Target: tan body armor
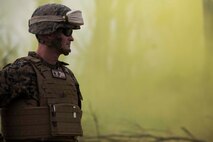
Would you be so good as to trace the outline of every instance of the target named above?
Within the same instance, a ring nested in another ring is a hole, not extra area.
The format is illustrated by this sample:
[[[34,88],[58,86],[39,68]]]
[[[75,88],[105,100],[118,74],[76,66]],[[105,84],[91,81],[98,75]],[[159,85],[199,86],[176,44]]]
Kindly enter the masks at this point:
[[[2,109],[2,131],[5,139],[40,139],[44,140],[59,139],[68,139],[75,136],[79,136],[83,135],[81,124],[82,113],[79,102],[80,102],[81,96],[78,89],[78,85],[71,71],[64,67],[60,68],[56,70],[50,68],[42,64],[41,60],[30,56],[24,58],[31,62],[37,76],[37,81],[39,93],[39,105],[31,106],[24,105],[24,100],[17,101],[13,103],[6,108]]]

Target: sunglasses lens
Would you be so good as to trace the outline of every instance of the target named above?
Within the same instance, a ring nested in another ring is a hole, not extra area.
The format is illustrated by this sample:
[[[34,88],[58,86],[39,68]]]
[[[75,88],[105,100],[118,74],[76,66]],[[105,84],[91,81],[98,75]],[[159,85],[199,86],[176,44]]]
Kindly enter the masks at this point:
[[[73,31],[72,29],[63,29],[62,32],[65,36],[71,36]]]

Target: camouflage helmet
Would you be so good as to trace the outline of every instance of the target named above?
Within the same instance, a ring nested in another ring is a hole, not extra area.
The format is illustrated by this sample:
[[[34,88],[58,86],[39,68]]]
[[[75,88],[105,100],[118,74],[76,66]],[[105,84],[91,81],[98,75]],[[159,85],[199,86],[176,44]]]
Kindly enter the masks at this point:
[[[35,34],[50,34],[54,32],[59,28],[65,28],[80,29],[80,26],[83,25],[83,20],[82,16],[81,11],[77,10],[72,10],[66,6],[61,4],[57,4],[53,3],[54,4],[46,4],[41,6],[36,9],[32,15],[30,20],[29,21],[29,32]]]

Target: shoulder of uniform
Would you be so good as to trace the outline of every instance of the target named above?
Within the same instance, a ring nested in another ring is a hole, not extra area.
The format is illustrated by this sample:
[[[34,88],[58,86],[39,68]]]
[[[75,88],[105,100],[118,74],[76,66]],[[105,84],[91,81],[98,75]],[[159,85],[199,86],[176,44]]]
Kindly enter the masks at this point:
[[[27,59],[26,61],[26,57],[23,57],[16,59],[14,63],[12,64],[22,67],[26,65],[29,65],[30,63]]]
[[[33,62],[38,63],[36,62],[41,62],[41,59],[31,56],[27,56],[22,58],[24,59],[22,60],[30,61],[28,62]]]
[[[3,70],[4,69],[11,65],[11,63],[6,64],[8,65],[3,66]]]
[[[21,69],[22,70],[26,69],[26,70],[30,68],[32,68],[32,67],[31,63],[27,60],[26,61],[25,57],[21,57],[21,58],[16,59],[14,62],[9,64],[4,67],[4,69],[9,68],[7,69],[20,70]]]
[[[27,63],[25,61],[24,62],[22,58],[24,57],[22,57],[17,59],[12,63],[9,63],[4,66],[3,69],[7,69],[6,68],[16,65],[15,66]]]

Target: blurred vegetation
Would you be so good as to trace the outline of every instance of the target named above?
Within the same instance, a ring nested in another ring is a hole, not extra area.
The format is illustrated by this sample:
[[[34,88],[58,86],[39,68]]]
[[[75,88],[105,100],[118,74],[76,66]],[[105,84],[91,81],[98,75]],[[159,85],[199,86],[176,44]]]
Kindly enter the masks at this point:
[[[11,24],[7,24],[6,19],[5,17],[8,16],[7,10],[6,12],[4,8],[2,11],[1,9],[0,16],[0,62],[1,60],[0,64],[0,68],[1,67],[5,65],[9,62],[9,58],[12,57],[7,55],[16,55],[16,48],[17,46],[12,44],[13,41],[12,40],[11,36],[12,32],[9,30],[14,28],[12,26]]]
[[[94,0],[90,2],[83,1],[81,2],[73,0],[69,1],[50,1],[65,3],[76,9],[79,7],[73,7],[77,2],[81,6],[85,19],[85,25],[82,30],[74,32],[75,40],[73,47],[74,54],[64,60],[71,63],[71,67],[79,80],[84,98],[84,104],[83,108],[84,112],[83,123],[85,136],[91,138],[95,135],[102,136],[119,133],[126,137],[128,134],[149,133],[151,128],[153,134],[160,136],[155,138],[163,138],[177,135],[183,138],[192,134],[196,138],[213,141],[212,133],[213,131],[213,90],[212,86],[213,82],[213,69],[212,38],[213,30],[212,26],[213,22],[213,0],[207,0],[120,0],[110,0],[104,1],[98,0]],[[11,34],[6,38],[6,34],[0,33],[0,53],[1,61],[0,66],[12,61],[22,54],[16,48],[20,44],[8,44],[14,41],[10,40]],[[16,11],[14,6],[14,11],[1,12],[0,31],[10,31],[11,27],[6,26],[3,21],[7,21],[6,14]],[[48,2],[48,0],[35,0],[34,3],[34,8],[39,5]],[[188,134],[179,128],[186,128]],[[37,45],[33,42],[32,49]],[[95,4],[91,9],[91,3]],[[29,17],[22,18],[28,19]]]
[[[62,3],[62,0],[37,0],[35,1],[37,5],[38,6],[48,3]]]
[[[212,74],[211,70],[213,66],[209,64],[206,66],[207,60],[212,60],[207,58],[204,35],[205,36],[203,10],[203,1],[197,0],[174,0],[176,1],[162,0],[158,1],[154,0],[111,1],[103,2],[97,0],[95,3],[95,24],[90,44],[86,47],[86,51],[81,54],[84,65],[80,68],[83,73],[79,75],[83,86],[83,93],[86,97],[87,101],[92,104],[94,110],[97,114],[99,119],[100,133],[104,134],[108,132],[129,131],[136,131],[137,129],[133,124],[138,124],[146,128],[155,128],[166,131],[170,130],[179,134],[184,134],[179,131],[179,127],[187,127],[194,135],[206,138],[212,140],[212,127],[212,93],[206,93],[212,89],[210,86],[213,83],[207,82],[207,78]],[[97,128],[87,125],[84,132],[89,134]],[[90,112],[85,105],[86,112]],[[209,71],[209,76],[205,73]],[[91,119],[88,113],[88,119]],[[207,84],[210,87],[206,88]]]
[[[213,80],[213,55],[212,57],[213,49],[213,15],[213,0],[205,0],[203,1],[204,9],[204,23],[205,37],[206,43],[205,41],[206,46],[205,57],[205,82],[206,80],[205,87],[205,94],[209,96],[212,96],[213,92],[213,86],[212,88]],[[213,102],[208,102],[211,103]]]

